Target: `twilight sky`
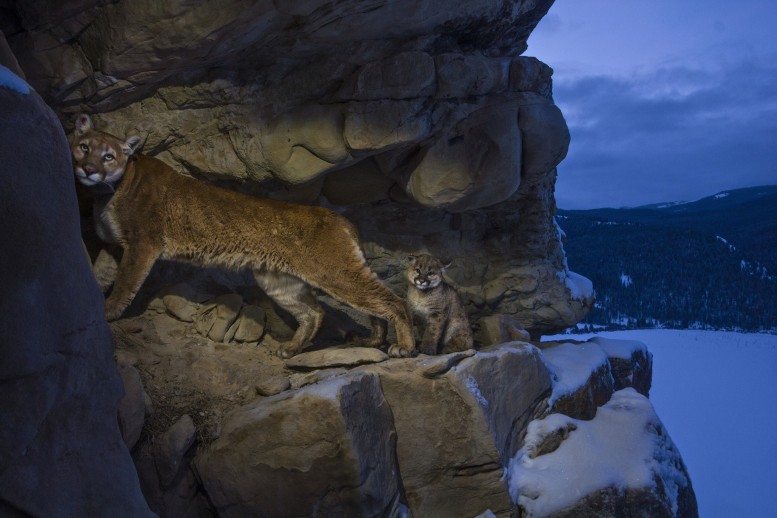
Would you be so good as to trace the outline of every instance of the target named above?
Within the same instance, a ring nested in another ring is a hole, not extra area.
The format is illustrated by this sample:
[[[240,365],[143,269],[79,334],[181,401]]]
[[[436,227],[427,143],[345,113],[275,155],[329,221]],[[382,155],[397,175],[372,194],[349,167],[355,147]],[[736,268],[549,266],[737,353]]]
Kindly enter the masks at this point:
[[[634,206],[659,202],[695,200],[728,189],[777,183],[777,3],[769,0],[705,0],[557,0],[529,38],[526,56],[536,56],[554,69],[554,99],[564,114],[572,136],[568,157],[560,164],[555,196],[559,207],[565,209]]]

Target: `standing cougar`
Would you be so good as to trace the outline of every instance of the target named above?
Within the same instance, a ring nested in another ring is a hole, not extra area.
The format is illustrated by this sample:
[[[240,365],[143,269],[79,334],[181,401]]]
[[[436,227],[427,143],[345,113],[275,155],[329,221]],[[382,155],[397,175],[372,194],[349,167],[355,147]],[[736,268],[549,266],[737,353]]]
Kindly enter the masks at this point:
[[[423,319],[424,329],[420,350],[425,354],[437,354],[440,347],[443,353],[462,351],[473,347],[473,338],[467,315],[460,297],[453,287],[444,282],[442,273],[449,265],[428,254],[408,255],[408,264],[406,275],[410,285],[408,289],[408,303],[412,312]]]
[[[133,135],[123,140],[94,128],[90,116],[81,114],[77,119],[71,142],[75,176],[82,184],[95,188],[97,199],[94,209],[98,235],[105,241],[119,244],[124,249],[112,291],[104,303],[107,320],[117,320],[132,301],[157,259],[168,259],[235,270],[250,269],[259,285],[278,305],[292,314],[299,324],[292,338],[281,346],[279,354],[287,359],[297,353],[319,330],[324,314],[310,286],[318,288],[370,316],[371,336],[362,343],[377,348],[386,340],[388,318],[396,328],[397,343],[388,348],[390,357],[408,357],[415,350],[410,314],[404,301],[381,283],[368,267],[354,226],[342,216],[322,207],[297,205],[275,200],[261,199],[213,186],[180,174],[156,158],[135,153],[141,138]]]

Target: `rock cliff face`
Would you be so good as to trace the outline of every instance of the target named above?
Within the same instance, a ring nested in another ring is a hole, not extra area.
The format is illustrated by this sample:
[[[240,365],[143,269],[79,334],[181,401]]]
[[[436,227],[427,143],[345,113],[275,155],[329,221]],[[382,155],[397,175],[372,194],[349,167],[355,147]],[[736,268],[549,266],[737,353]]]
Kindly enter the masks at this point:
[[[0,514],[145,516],[153,511],[164,517],[225,516],[559,516],[618,515],[650,509],[655,516],[696,516],[695,498],[683,461],[647,400],[652,359],[644,346],[606,343],[531,344],[524,327],[534,336],[576,324],[593,304],[590,283],[568,270],[554,216],[555,167],[566,153],[570,134],[551,96],[550,67],[523,55],[528,35],[550,6],[550,0],[484,0],[447,2],[445,11],[434,1],[210,1],[0,0],[0,62],[26,76],[42,98],[2,67],[0,157],[5,175],[0,238],[14,254],[0,254],[1,299]],[[189,281],[156,292],[166,275],[158,272],[125,319],[113,324],[114,350],[79,240],[71,175],[63,136],[44,99],[67,126],[76,112],[89,112],[111,133],[142,135],[145,153],[156,155],[180,170],[248,192],[333,207],[358,224],[372,268],[393,288],[402,292],[401,259],[408,251],[424,251],[455,260],[450,277],[464,297],[483,350],[391,361],[377,349],[332,348],[355,323],[327,299],[327,321],[313,349],[284,363],[272,352],[291,329],[262,294],[234,279],[194,271]],[[640,465],[639,478],[590,486],[572,500],[554,497],[579,492],[578,480],[541,478],[556,466],[574,466],[589,476],[598,464],[567,458],[568,451],[593,452],[581,437],[606,445],[613,421],[645,438],[606,467],[612,475]]]
[[[352,516],[375,517],[416,516],[612,516],[635,515],[697,517],[693,486],[679,452],[648,401],[653,358],[642,343],[597,339],[585,343],[513,341],[481,350],[390,361],[381,350],[358,348],[328,348],[304,352],[285,362],[251,343],[215,344],[176,318],[157,299],[146,314],[116,324],[117,354],[123,372],[140,374],[155,405],[143,411],[146,391],[130,375],[120,420],[127,423],[125,438],[133,449],[145,493],[152,508],[162,516]],[[130,431],[144,427],[152,437],[138,439]]]
[[[398,259],[408,252],[427,251],[454,260],[453,280],[461,286],[472,318],[498,313],[514,315],[534,335],[566,328],[582,319],[593,302],[590,286],[567,270],[559,232],[553,221],[555,166],[564,158],[570,140],[566,124],[551,95],[551,68],[535,59],[521,56],[531,31],[553,2],[544,0],[454,2],[443,9],[433,0],[262,2],[237,0],[144,2],[83,0],[65,3],[35,0],[15,3],[4,9],[2,28],[28,79],[69,126],[76,111],[92,113],[103,128],[120,135],[135,133],[144,138],[144,153],[156,155],[180,170],[199,176],[226,181],[249,192],[335,206],[358,224],[370,259],[384,279],[395,276]]]

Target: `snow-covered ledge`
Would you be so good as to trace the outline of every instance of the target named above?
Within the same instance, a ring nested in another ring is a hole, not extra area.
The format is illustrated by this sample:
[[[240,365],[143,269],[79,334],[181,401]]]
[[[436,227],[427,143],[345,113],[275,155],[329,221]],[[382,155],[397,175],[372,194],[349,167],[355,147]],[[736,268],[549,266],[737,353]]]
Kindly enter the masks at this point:
[[[568,341],[543,343],[542,357],[552,376],[553,388],[547,414],[529,423],[522,447],[510,461],[507,471],[511,498],[522,510],[524,516],[698,516],[697,505],[689,475],[680,454],[648,399],[652,373],[652,357],[645,344],[636,341],[608,339],[597,337],[585,342]]]

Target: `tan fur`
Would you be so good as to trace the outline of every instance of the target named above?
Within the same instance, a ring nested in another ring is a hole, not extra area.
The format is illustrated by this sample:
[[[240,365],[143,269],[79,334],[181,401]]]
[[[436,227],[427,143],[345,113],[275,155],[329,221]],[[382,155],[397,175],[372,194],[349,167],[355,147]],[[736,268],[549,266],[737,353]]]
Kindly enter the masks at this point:
[[[275,200],[257,198],[213,186],[178,173],[156,158],[133,154],[139,140],[136,136],[124,140],[94,129],[88,116],[80,115],[71,141],[76,177],[83,183],[110,192],[98,198],[96,217],[99,235],[105,240],[117,242],[124,250],[112,291],[105,304],[106,318],[117,319],[131,302],[157,259],[178,260],[204,266],[215,266],[233,270],[251,269],[260,287],[281,306],[295,317],[300,325],[291,340],[282,346],[280,354],[285,357],[293,356],[317,333],[324,314],[310,286],[317,288],[371,316],[372,334],[367,343],[378,347],[386,339],[386,318],[395,325],[398,343],[389,348],[389,355],[397,357],[409,356],[415,351],[408,309],[402,299],[381,283],[369,269],[362,253],[355,227],[343,217],[322,207],[296,205]],[[118,186],[111,195],[110,183]]]
[[[465,350],[473,347],[473,338],[467,315],[462,301],[456,290],[443,280],[443,272],[447,266],[433,256],[427,254],[409,255],[406,276],[409,282],[408,293],[408,304],[413,314],[421,319],[424,325],[423,336],[419,350],[425,354],[447,353]]]

